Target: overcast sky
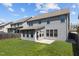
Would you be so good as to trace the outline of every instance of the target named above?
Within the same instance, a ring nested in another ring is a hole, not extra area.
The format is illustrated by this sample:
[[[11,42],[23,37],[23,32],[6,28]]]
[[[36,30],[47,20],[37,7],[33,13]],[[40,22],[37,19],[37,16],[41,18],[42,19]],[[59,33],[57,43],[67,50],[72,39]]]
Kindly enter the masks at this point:
[[[70,18],[72,23],[77,23],[78,19],[76,18],[78,18],[79,8],[79,4],[63,3],[57,3],[59,4],[55,3],[12,3],[14,4],[10,3],[4,3],[0,4],[0,22],[4,22],[15,21],[21,18],[33,16],[44,13],[47,13],[53,11],[62,9],[67,8],[70,10]]]

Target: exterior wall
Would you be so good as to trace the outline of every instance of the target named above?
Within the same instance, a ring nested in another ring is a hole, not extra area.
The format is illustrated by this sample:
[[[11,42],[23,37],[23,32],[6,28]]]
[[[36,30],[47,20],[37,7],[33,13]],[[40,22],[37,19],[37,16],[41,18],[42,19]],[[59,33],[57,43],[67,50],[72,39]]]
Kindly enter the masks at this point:
[[[58,31],[58,37],[46,37],[46,36],[45,34],[46,39],[57,39],[62,40],[66,40],[66,22],[64,23],[59,22],[61,21],[53,21],[55,22],[51,22],[51,25],[47,25],[46,28],[47,29],[54,29],[52,30],[57,29]],[[46,32],[45,31],[45,33],[46,33]]]
[[[54,17],[54,18],[46,18],[46,19],[41,19],[41,23],[39,24],[39,22],[40,20],[32,21],[27,23],[26,21],[25,23],[23,24],[23,27],[29,27],[30,26],[29,23],[31,23],[31,26],[45,26],[45,28],[41,29],[35,31],[35,33],[38,32],[38,34],[34,34],[34,38],[27,38],[27,37],[23,37],[22,35],[23,35],[23,33],[21,33],[21,37],[22,39],[36,40],[37,38],[36,38],[36,35],[38,35],[38,41],[39,39],[50,39],[51,40],[55,39],[55,40],[66,40],[68,36],[68,33],[69,33],[69,21],[70,19],[69,19],[69,14],[66,15],[64,15],[65,16],[63,20],[65,20],[65,22],[61,22],[61,20],[60,17],[58,16],[56,18]],[[51,30],[51,29],[54,30],[57,29],[58,30],[58,36],[57,37],[54,37],[55,36],[51,37],[50,36],[48,37],[46,36],[46,30]],[[40,34],[42,32],[44,33],[44,36],[40,37]],[[50,22],[49,24],[47,24],[48,19]],[[63,16],[63,15],[62,15]]]
[[[61,19],[59,17],[58,20],[53,20],[53,18],[52,18],[51,19],[49,18],[49,19],[43,19],[41,20],[41,24],[38,23],[39,21],[32,21],[32,23],[33,25],[32,26],[37,26],[37,25],[40,25],[40,26],[45,26],[45,29],[38,30],[38,35],[40,33],[40,31],[43,31],[44,32],[44,36],[43,37],[39,37],[39,39],[57,39],[57,40],[66,40],[68,36],[68,21],[69,19],[68,19],[68,16],[66,15],[65,18],[63,20],[65,20],[65,22],[61,22]],[[50,30],[50,29],[53,29],[54,30],[54,29],[57,29],[58,30],[58,37],[48,37],[46,36],[46,29],[49,29]],[[50,21],[50,24],[47,24],[47,20],[49,20]],[[53,21],[52,20],[53,20]]]
[[[8,28],[11,28],[10,24],[3,26],[1,30],[0,28],[0,32],[1,31],[8,33]]]
[[[2,27],[4,26],[0,27],[0,31],[3,31],[4,27]]]
[[[20,30],[18,30],[24,26],[24,24],[23,26],[24,22],[17,22],[19,23],[15,23],[11,24],[11,28],[9,29],[11,33],[20,33]]]
[[[45,28],[40,30],[38,30],[38,35],[39,35],[41,30],[42,31],[44,32],[44,36],[42,37],[37,38],[40,39],[53,39],[62,40],[66,40],[66,34],[68,34],[66,31],[66,21],[65,19],[65,23],[61,23],[61,21],[59,20],[55,21],[49,23],[51,24],[47,24],[45,23],[41,24],[41,25],[45,25]],[[48,37],[46,36],[46,32],[47,28],[48,30],[52,29],[54,30],[57,29],[58,31],[58,37],[53,37],[55,36],[51,37],[50,36]]]
[[[38,35],[38,40],[45,39],[45,35],[46,35],[45,32],[45,28],[37,30],[38,34],[35,35]],[[43,33],[44,35],[42,36]],[[41,37],[40,36],[41,33]]]
[[[7,33],[8,33],[8,28],[11,28],[10,24],[9,24],[5,26],[4,27],[3,31]]]
[[[61,20],[59,16],[52,18],[47,18],[34,21],[29,22],[25,22],[19,25],[24,27],[35,26],[45,26],[45,28],[37,30],[35,30],[34,35],[34,37],[33,38],[29,37],[27,37],[27,33],[25,33],[25,37],[23,37],[23,33],[21,31],[21,38],[25,40],[29,40],[28,39],[33,41],[37,39],[36,36],[38,35],[38,39],[47,39],[54,40],[52,39],[59,40],[66,40],[68,36],[69,28],[69,22],[70,18],[69,20],[69,14],[65,15],[61,15],[61,16],[65,16],[63,20],[65,20],[65,22],[61,22]],[[53,30],[57,29],[58,31],[58,37],[53,37],[55,36],[51,37],[49,36],[48,38],[46,35],[46,30],[52,30],[51,29]],[[11,28],[11,25],[9,24],[5,26],[1,29],[0,30],[1,31],[8,33],[6,32],[8,32],[7,28]],[[40,33],[43,33],[45,35],[40,37]],[[51,23],[47,24],[47,22],[48,21]],[[41,21],[41,23],[38,22]],[[30,33],[29,36],[31,35]],[[30,25],[30,23],[31,23],[31,24]],[[15,27],[16,27],[16,26],[15,25]],[[37,33],[38,31],[38,34]]]
[[[23,23],[15,23],[10,25],[12,26],[10,27],[14,28],[23,26]]]
[[[25,22],[21,25],[24,27],[28,27],[30,26],[26,23],[28,22]]]

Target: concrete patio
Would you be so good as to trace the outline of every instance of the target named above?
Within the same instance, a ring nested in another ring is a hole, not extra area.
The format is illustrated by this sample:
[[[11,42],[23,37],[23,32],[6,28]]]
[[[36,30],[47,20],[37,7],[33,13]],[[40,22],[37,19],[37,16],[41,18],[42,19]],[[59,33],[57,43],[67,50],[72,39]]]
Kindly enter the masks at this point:
[[[44,39],[40,40],[36,40],[36,42],[42,43],[49,44],[53,43],[55,40],[51,40]]]

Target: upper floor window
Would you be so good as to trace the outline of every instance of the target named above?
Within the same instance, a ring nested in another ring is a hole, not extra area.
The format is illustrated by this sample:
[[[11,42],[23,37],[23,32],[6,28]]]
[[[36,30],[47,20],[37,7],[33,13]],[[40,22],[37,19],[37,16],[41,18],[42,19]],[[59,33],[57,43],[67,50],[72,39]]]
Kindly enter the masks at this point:
[[[39,24],[41,24],[41,21],[39,21]]]
[[[50,21],[48,19],[47,24],[50,24]]]
[[[22,25],[24,23],[19,23],[19,25]]]
[[[15,25],[19,26],[19,22],[18,24]]]
[[[29,26],[32,26],[34,24],[31,22],[30,21]]]
[[[65,22],[65,17],[64,16],[60,16],[60,19],[62,23]]]

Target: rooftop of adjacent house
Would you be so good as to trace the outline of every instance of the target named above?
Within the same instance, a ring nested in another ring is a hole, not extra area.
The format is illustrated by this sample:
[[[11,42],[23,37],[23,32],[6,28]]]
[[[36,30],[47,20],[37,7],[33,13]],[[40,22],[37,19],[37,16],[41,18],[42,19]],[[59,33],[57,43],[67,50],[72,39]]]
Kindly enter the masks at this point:
[[[1,24],[0,22],[0,26],[4,25],[5,23],[3,21]]]
[[[9,23],[4,23],[0,24],[0,27],[13,23],[11,22],[7,22]]]
[[[61,15],[65,14],[69,14],[69,10],[67,9],[61,9],[63,10],[59,10],[52,12],[46,13],[35,16],[33,16],[30,20],[29,18],[28,23],[29,21],[38,20],[44,18],[52,17]]]
[[[32,17],[24,17],[26,18],[22,18],[18,20],[17,19],[14,23],[13,21],[13,24],[24,22],[30,19]]]

